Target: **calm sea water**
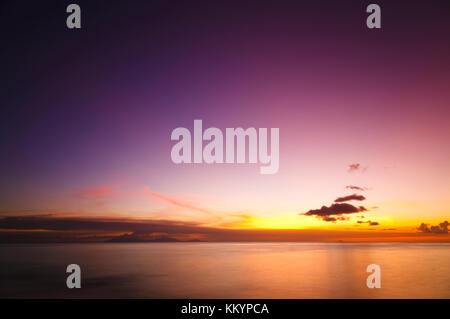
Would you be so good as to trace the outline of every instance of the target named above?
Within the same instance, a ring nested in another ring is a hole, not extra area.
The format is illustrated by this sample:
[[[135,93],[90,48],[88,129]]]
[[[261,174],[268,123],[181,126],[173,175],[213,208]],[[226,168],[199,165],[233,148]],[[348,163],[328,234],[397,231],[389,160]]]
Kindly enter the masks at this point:
[[[450,298],[450,244],[410,243],[186,243],[151,243],[115,244],[60,244],[0,245],[0,297],[67,298],[265,298]],[[66,266],[71,263],[80,264],[82,271],[82,288],[69,290],[66,286]],[[366,285],[366,266],[373,263],[381,266],[381,289],[369,289]]]

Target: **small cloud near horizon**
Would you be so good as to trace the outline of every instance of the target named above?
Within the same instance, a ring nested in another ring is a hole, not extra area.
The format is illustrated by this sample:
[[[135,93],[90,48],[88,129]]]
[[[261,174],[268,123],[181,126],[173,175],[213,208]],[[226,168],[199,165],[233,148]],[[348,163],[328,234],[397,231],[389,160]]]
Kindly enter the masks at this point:
[[[370,225],[371,226],[376,226],[380,225],[379,222],[369,220],[367,221],[357,221],[358,224],[361,224],[366,223]]]
[[[429,227],[429,225],[422,222],[420,226],[416,228],[418,230],[423,233],[445,234],[447,234],[449,233],[449,227],[450,223],[448,221],[444,221],[438,225]]]

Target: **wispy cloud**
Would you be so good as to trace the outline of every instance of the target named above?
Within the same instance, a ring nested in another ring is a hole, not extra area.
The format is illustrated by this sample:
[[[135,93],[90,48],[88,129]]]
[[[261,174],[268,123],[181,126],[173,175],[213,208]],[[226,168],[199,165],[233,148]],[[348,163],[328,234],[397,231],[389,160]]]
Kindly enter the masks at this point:
[[[239,228],[247,227],[251,227],[257,218],[253,216],[249,215],[245,213],[236,213],[234,214],[227,214],[227,217],[232,220],[222,222],[220,225],[222,227],[241,227]]]
[[[75,197],[80,199],[93,200],[102,199],[113,198],[117,197],[121,195],[117,190],[117,185],[110,185],[112,186],[108,186],[100,188],[86,188],[82,189],[74,194]]]
[[[144,194],[150,197],[150,198],[154,198],[168,204],[181,208],[187,209],[204,213],[211,215],[215,215],[215,212],[211,210],[207,209],[204,208],[198,205],[190,203],[190,202],[179,199],[159,193],[151,191],[149,187],[145,185],[144,190]]]
[[[353,163],[347,166],[349,167],[347,169],[349,173],[357,171],[365,172],[367,169],[367,167],[363,167],[360,163]]]
[[[364,191],[368,190],[368,188],[367,187],[363,187],[352,185],[347,185],[346,188],[347,189],[353,190]]]

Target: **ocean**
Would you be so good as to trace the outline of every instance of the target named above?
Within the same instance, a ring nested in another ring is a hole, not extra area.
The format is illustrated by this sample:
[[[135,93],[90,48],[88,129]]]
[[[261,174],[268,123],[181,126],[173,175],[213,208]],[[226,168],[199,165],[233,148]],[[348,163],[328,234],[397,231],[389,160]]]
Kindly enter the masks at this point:
[[[450,298],[450,243],[96,243],[92,244],[0,244],[0,298],[6,298]],[[70,264],[78,264],[81,268],[81,289],[68,289],[66,285],[66,267]],[[381,270],[381,288],[367,288],[366,281],[368,275],[366,269],[369,264],[378,264]]]

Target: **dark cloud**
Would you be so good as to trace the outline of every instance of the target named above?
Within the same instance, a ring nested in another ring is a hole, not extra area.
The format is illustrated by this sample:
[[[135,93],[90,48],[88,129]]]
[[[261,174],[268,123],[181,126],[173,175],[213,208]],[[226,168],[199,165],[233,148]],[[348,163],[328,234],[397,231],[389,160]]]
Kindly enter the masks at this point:
[[[449,232],[449,227],[450,223],[448,221],[444,221],[438,225],[429,227],[429,225],[424,223],[420,223],[422,224],[416,229],[424,233],[446,234],[450,233]]]
[[[430,230],[426,224],[424,223],[420,223],[422,224],[418,227],[416,229],[420,231],[425,233],[429,233],[430,231]]]
[[[335,203],[329,206],[323,206],[319,209],[310,210],[305,213],[298,215],[314,216],[321,219],[325,221],[337,221],[336,215],[339,216],[345,214],[349,214],[362,212],[368,210],[363,206],[356,206],[346,203]]]
[[[195,223],[179,221],[161,220],[107,219],[97,218],[63,217],[47,215],[49,216],[8,216],[0,219],[0,243],[17,243],[91,242],[164,242],[187,241],[197,241],[205,237],[232,239],[236,237],[233,231],[205,226]]]
[[[347,185],[346,188],[347,189],[362,191],[365,191],[369,189],[365,187],[363,187],[352,185]]]
[[[354,200],[362,201],[366,199],[363,195],[353,194],[351,195],[350,195],[342,197],[339,197],[334,201],[338,203],[340,202],[344,202]]]
[[[139,220],[103,219],[75,218],[53,217],[49,215],[47,216],[8,216],[0,219],[0,229],[19,230],[37,230],[60,231],[87,231],[136,232],[180,232],[185,233],[194,232],[202,227],[195,223],[181,222],[177,222],[165,220],[147,220],[143,221]]]

